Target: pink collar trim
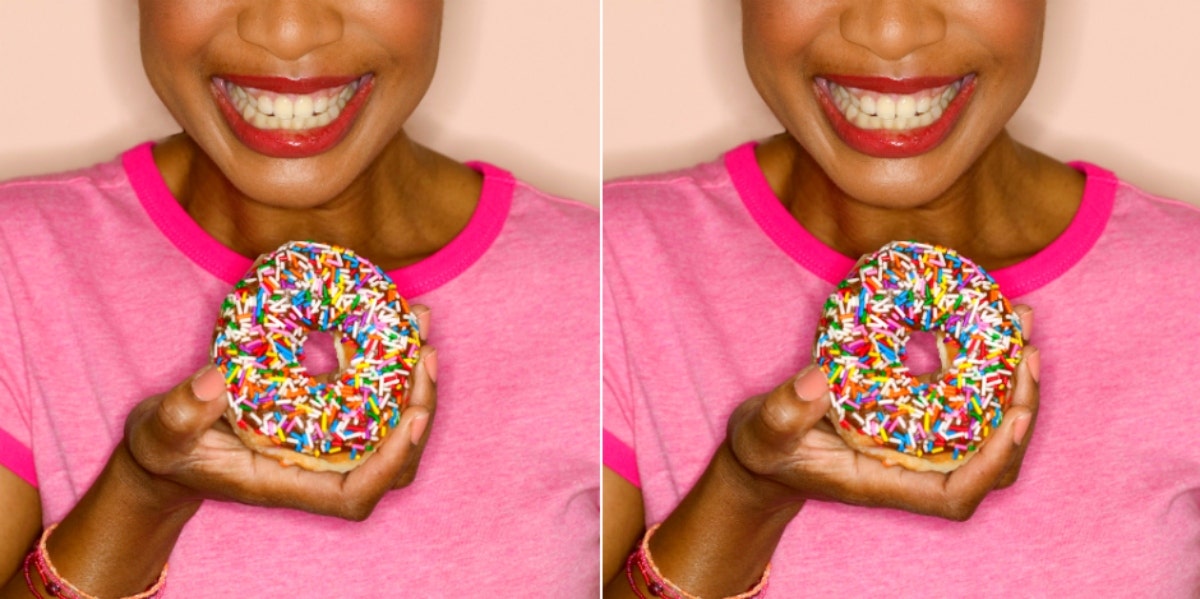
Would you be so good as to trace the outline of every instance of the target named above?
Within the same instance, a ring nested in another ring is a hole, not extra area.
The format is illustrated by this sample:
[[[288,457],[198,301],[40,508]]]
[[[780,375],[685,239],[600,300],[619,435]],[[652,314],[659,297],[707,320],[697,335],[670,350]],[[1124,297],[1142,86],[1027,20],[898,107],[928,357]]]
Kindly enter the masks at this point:
[[[1076,215],[1063,233],[1037,254],[1019,263],[990,272],[1009,297],[1016,297],[1035,291],[1065,273],[1087,254],[1102,234],[1112,212],[1118,180],[1112,172],[1085,162],[1071,162],[1071,166],[1087,176],[1082,200]],[[789,256],[810,272],[832,284],[838,284],[852,269],[856,259],[842,255],[817,239],[795,220],[775,196],[757,162],[755,155],[756,142],[749,142],[729,151],[723,159],[740,198],[755,221],[771,240]]]
[[[511,207],[515,181],[509,172],[486,163],[474,162],[467,165],[484,175],[484,179],[478,204],[466,227],[444,247],[422,261],[388,272],[402,296],[410,298],[427,293],[452,280],[476,262],[498,237]],[[253,261],[225,247],[200,227],[186,212],[171,194],[154,162],[151,150],[154,144],[149,142],[133,148],[122,155],[122,163],[135,193],[148,216],[173,245],[195,264],[219,279],[233,285],[250,269]]]

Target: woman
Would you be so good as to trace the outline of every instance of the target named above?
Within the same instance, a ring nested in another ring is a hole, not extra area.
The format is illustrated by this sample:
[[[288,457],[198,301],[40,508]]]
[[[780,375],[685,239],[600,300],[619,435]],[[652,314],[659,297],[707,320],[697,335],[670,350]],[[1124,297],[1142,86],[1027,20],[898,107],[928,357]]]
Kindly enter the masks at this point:
[[[1200,321],[1180,318],[1153,332],[1142,326],[1148,304],[1183,312],[1200,289],[1171,272],[1191,272],[1200,216],[1194,208],[1150,196],[1095,165],[1064,165],[1017,142],[1004,130],[1037,74],[1045,2],[846,2],[743,2],[743,42],[751,80],[786,132],[763,143],[739,146],[717,161],[676,173],[612,182],[605,192],[605,594],[611,598],[644,595],[651,583],[665,596],[752,596],[768,582],[771,596],[959,595],[998,596],[1075,595],[1135,588],[1169,596],[1188,596],[1198,585],[1200,447],[1180,442],[1196,424],[1188,383],[1200,370],[1193,359],[1172,360],[1167,377],[1151,347],[1195,348]],[[899,238],[952,246],[989,270],[1018,307],[1030,345],[1017,372],[1013,406],[979,455],[952,474],[914,473],[859,455],[846,446],[823,418],[830,404],[825,376],[810,364],[820,306],[859,256]],[[1098,430],[1120,436],[1097,443]]]
[[[528,587],[571,596],[593,592],[597,526],[595,464],[595,430],[597,231],[595,211],[539,192],[491,164],[460,164],[409,139],[403,126],[429,85],[437,62],[442,2],[141,2],[142,57],[151,84],[183,130],[176,137],[128,150],[119,161],[64,175],[14,181],[0,186],[1,331],[11,341],[0,352],[0,503],[11,508],[0,524],[0,596],[60,595],[66,582],[94,596],[133,596],[164,578],[176,596],[508,595]],[[282,465],[246,450],[222,421],[224,383],[207,358],[219,303],[256,257],[287,241],[308,239],[350,247],[388,271],[402,294],[415,302],[426,339],[410,399],[397,428],[376,453],[350,474],[313,473]],[[31,550],[56,568],[47,580],[25,557]]]

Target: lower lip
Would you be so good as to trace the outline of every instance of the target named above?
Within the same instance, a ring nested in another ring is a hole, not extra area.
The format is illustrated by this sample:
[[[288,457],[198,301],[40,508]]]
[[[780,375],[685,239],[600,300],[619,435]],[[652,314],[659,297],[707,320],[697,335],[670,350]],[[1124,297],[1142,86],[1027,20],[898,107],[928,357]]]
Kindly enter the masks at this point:
[[[818,83],[814,85],[821,106],[838,136],[850,147],[862,153],[879,158],[909,158],[928,152],[943,142],[958,121],[966,104],[970,99],[975,88],[975,76],[965,77],[958,93],[950,102],[939,119],[927,126],[898,132],[884,129],[862,129],[850,122],[835,105],[827,83]]]
[[[350,98],[337,118],[324,126],[301,131],[278,129],[269,130],[256,128],[246,121],[233,104],[224,85],[214,80],[212,84],[220,111],[238,139],[248,147],[261,154],[276,158],[304,158],[314,156],[327,151],[339,143],[348,133],[373,87],[373,77],[368,75],[360,82],[355,94]]]

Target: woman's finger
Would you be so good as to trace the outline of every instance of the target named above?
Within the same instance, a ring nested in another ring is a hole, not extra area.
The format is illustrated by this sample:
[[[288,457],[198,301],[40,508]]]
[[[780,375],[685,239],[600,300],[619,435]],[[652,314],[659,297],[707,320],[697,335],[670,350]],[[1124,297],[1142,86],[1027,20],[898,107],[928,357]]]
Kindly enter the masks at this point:
[[[436,385],[438,374],[438,353],[436,348],[427,345],[420,349],[418,360],[413,370],[412,383],[405,409],[405,413],[412,412],[414,416],[423,412],[430,415],[435,411],[437,402]]]
[[[795,377],[768,393],[755,413],[746,422],[747,431],[755,442],[764,444],[777,452],[792,453],[799,444],[802,437],[818,422],[824,417],[829,407],[829,390],[825,374],[817,366],[810,366]]]
[[[1014,307],[1014,311],[1018,316],[1020,321],[1022,337],[1027,344],[1032,339],[1033,325],[1033,309],[1029,306],[1024,304],[1020,304]]]
[[[1040,385],[1038,381],[1040,374],[1040,351],[1034,346],[1026,346],[1022,363],[1018,368],[1017,384],[1014,390],[1013,403],[1030,409],[1028,416],[1022,416],[1022,421],[1015,423],[1012,440],[1018,447],[1017,453],[1010,468],[1006,471],[997,484],[997,488],[1006,488],[1016,482],[1030,441],[1032,437],[1040,401]]]
[[[403,412],[397,434],[408,441],[413,448],[404,466],[393,479],[392,488],[397,489],[409,485],[415,478],[423,451],[428,438],[437,403],[436,389],[437,365],[437,353],[435,348],[426,345],[421,351],[421,355],[414,371],[413,385],[408,404]]]
[[[335,513],[350,520],[364,520],[388,491],[409,485],[415,477],[437,407],[437,349],[426,345],[421,350],[413,370],[413,386],[409,393],[407,406],[403,410],[395,430],[384,440],[371,458],[348,474],[337,490],[325,489],[322,498],[327,503],[331,497],[338,501],[347,502],[346,508]]]
[[[1018,467],[1022,447],[1027,445],[1032,432],[1032,423],[1038,408],[1038,396],[1037,383],[1032,372],[1028,356],[1037,352],[1034,346],[1026,346],[1027,358],[1018,366],[1012,400],[1002,423],[969,462],[950,474],[946,484],[947,496],[951,500],[949,517],[957,519],[970,516],[986,494],[1000,484],[1010,468]],[[1016,472],[1011,475],[1014,481]]]
[[[416,304],[411,307],[412,313],[417,317],[418,323],[418,332],[420,340],[423,342],[427,341],[431,324],[431,310],[428,306],[421,304]]]
[[[199,438],[219,420],[227,407],[225,382],[218,368],[209,364],[190,379],[172,389],[165,394],[142,423],[131,432],[136,444],[133,448],[137,457],[146,457],[144,441],[153,441],[161,447],[180,453],[187,453]]]

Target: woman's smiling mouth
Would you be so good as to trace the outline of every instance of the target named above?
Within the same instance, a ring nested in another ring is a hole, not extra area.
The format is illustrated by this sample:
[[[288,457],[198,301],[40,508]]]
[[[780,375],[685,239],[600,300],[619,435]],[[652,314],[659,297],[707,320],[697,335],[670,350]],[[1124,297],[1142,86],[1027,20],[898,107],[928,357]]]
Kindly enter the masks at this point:
[[[369,74],[360,76],[320,77],[301,79],[236,75],[213,77],[213,87],[221,112],[235,134],[245,145],[258,152],[272,157],[291,158],[309,157],[326,151],[338,143],[345,136],[372,88],[373,77]]]
[[[226,92],[245,121],[260,129],[274,129],[307,130],[327,125],[339,116],[357,88],[357,81],[346,85],[324,89],[310,94],[282,94],[272,91],[240,86],[226,81]]]
[[[860,152],[877,157],[890,158],[910,157],[932,150],[948,135],[974,90],[974,74],[958,77],[925,77],[899,80],[875,77],[843,76],[830,75],[816,78],[815,87],[821,105],[838,135],[849,145]]]

